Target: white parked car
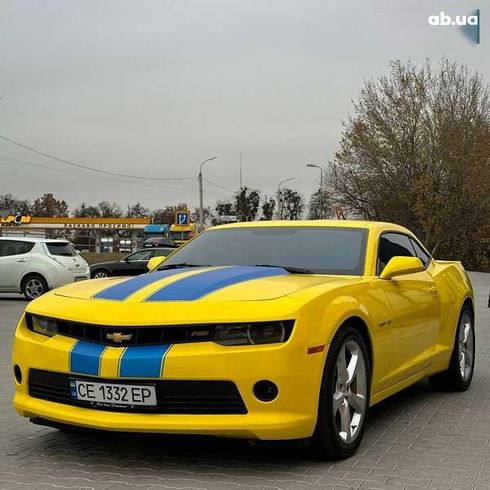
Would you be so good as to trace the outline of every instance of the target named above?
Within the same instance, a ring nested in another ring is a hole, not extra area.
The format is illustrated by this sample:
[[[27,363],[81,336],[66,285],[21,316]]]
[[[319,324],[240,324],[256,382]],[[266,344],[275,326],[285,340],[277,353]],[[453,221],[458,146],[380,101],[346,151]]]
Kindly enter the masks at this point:
[[[49,290],[71,282],[89,279],[90,271],[87,262],[81,257],[77,253],[70,243],[66,240],[46,239],[22,237],[0,237],[0,292],[21,292],[29,300],[36,298]]]

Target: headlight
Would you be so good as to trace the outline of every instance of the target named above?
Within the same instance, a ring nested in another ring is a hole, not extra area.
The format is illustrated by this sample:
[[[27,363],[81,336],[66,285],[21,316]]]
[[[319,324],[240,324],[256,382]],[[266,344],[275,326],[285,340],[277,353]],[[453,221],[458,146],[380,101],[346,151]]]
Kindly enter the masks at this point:
[[[292,331],[293,321],[285,321],[281,322],[275,322],[253,323],[241,324],[219,325],[215,326],[214,341],[219,344],[228,346],[235,345],[265,344],[272,343],[278,343],[287,341]]]
[[[56,320],[48,318],[41,317],[33,315],[27,315],[27,325],[30,330],[37,333],[51,337],[58,333],[58,328]]]

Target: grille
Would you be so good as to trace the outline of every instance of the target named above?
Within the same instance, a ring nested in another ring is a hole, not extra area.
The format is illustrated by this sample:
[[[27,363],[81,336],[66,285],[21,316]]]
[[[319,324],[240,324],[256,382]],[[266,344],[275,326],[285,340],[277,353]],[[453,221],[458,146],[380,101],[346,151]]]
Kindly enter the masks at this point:
[[[224,325],[233,326],[241,326],[249,324],[207,324],[151,326],[120,326],[100,325],[49,318],[50,322],[56,322],[57,330],[60,335],[111,346],[157,345],[183,343],[205,342],[214,341],[216,328]],[[294,323],[293,319],[277,322],[254,322],[250,324],[255,328],[260,328],[264,325],[280,323],[285,330],[284,342],[290,337]],[[34,332],[32,315],[26,314],[26,321],[28,328]]]
[[[211,341],[214,336],[214,325],[199,325],[157,326],[140,326],[136,327],[106,326],[97,325],[74,322],[56,319],[59,334],[77,339],[117,346],[144,345],[155,345],[181,343],[200,342]],[[117,332],[128,336],[118,342],[106,336]],[[27,315],[27,325],[32,331],[32,317]]]
[[[30,396],[36,398],[59,403],[106,411],[140,413],[179,414],[246,414],[247,410],[235,384],[231,381],[159,380],[152,382],[145,380],[140,381],[133,379],[126,381],[66,374],[34,369],[30,369],[28,385]],[[94,405],[90,402],[75,400],[71,398],[69,385],[70,379],[87,380],[129,385],[133,384],[142,385],[151,385],[156,387],[157,405],[153,407],[136,406],[120,407],[103,407]]]

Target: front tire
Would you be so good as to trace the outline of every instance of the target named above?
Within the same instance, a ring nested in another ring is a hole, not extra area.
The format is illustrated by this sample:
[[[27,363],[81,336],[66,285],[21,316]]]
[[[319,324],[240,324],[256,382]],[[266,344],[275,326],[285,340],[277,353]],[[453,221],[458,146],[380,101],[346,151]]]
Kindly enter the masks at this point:
[[[464,305],[459,316],[457,328],[450,363],[448,369],[429,378],[430,383],[432,387],[439,390],[452,391],[466,391],[471,384],[474,371],[475,349],[474,316],[472,310],[468,305]]]
[[[42,277],[38,275],[32,275],[25,278],[22,283],[22,292],[26,299],[30,301],[46,293],[49,289],[46,280]]]
[[[369,357],[365,340],[356,328],[347,325],[339,331],[332,342],[326,359],[321,386],[316,428],[311,440],[312,448],[317,455],[326,459],[344,459],[353,455],[356,451],[363,438],[366,418],[368,413],[370,396],[371,372]]]
[[[109,277],[109,274],[107,270],[103,269],[96,269],[92,274],[92,279],[106,278]]]

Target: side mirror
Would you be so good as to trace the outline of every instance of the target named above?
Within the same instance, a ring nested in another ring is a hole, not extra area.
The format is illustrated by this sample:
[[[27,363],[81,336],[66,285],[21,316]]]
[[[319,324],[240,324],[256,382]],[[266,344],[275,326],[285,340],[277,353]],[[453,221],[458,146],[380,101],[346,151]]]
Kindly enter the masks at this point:
[[[380,276],[381,279],[389,280],[397,276],[420,272],[424,270],[424,266],[421,260],[417,257],[413,257],[395,256],[390,259],[388,263],[383,270]]]
[[[147,264],[147,267],[150,272],[154,270],[160,266],[166,259],[168,257],[162,256],[158,256],[150,259]]]

